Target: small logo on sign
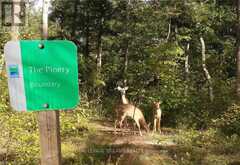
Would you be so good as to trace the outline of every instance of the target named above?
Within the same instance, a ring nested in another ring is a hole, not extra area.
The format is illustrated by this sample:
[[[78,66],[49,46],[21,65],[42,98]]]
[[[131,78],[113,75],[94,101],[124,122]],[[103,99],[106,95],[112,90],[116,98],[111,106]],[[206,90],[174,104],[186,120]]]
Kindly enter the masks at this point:
[[[10,65],[8,66],[9,70],[10,78],[19,78],[19,72],[18,65]]]

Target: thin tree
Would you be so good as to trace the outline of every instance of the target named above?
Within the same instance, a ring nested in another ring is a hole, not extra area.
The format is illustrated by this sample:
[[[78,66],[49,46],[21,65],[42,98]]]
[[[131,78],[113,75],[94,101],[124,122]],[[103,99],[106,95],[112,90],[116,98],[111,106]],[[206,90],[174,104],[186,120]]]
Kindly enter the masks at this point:
[[[188,88],[189,74],[189,51],[190,45],[191,44],[187,43],[185,54],[185,66],[184,64],[185,72],[185,82],[186,80],[185,89],[185,95],[186,97],[188,92]]]
[[[129,52],[129,37],[127,37],[126,40],[125,44],[125,48],[123,52],[124,52],[124,73],[123,71],[124,75],[124,87],[128,86],[127,85],[127,81],[126,76],[128,68],[128,64],[129,60],[128,58]],[[129,13],[131,2],[131,0],[128,0],[126,11],[126,23],[125,30],[128,35],[129,35]]]
[[[21,11],[21,7],[19,3],[20,3],[20,0],[13,0],[13,14],[14,12],[13,16],[13,20],[11,28],[11,40],[17,41],[19,38],[19,28],[15,23],[20,21],[18,15],[18,13],[16,13]]]
[[[237,100],[240,101],[240,0],[237,0],[237,35],[236,33],[237,37],[237,43],[236,54],[237,66],[237,70],[236,77],[237,75],[236,88]]]
[[[166,39],[166,42],[168,42],[171,34],[171,18],[168,25],[168,31]]]
[[[208,82],[208,86],[210,101],[213,101],[214,96],[213,93],[212,81],[211,76],[207,68],[206,63],[206,52],[205,54],[206,50],[205,43],[203,37],[200,37],[200,40],[202,48],[202,67],[205,75],[205,79],[206,78]]]

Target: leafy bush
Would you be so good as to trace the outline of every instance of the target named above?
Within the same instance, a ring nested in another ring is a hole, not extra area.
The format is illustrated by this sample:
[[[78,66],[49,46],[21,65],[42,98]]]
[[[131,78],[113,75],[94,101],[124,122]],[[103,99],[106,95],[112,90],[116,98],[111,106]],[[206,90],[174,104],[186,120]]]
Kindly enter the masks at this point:
[[[231,135],[235,134],[240,135],[240,106],[236,104],[234,104],[226,110],[218,119],[214,120],[213,121],[213,122],[221,131],[227,135]]]
[[[231,136],[224,136],[222,133],[215,129],[211,129],[203,131],[194,130],[193,128],[189,130],[179,130],[179,134],[176,138],[177,147],[170,152],[173,158],[177,160],[179,164],[211,164],[215,164],[226,165],[235,162],[239,162],[239,155],[240,143],[239,136],[235,134]]]
[[[200,131],[192,129],[188,130],[181,130],[179,131],[179,135],[177,139],[177,143],[185,145],[193,146],[198,147],[206,146],[210,145],[215,144],[217,139],[216,140],[215,134],[216,136],[216,130],[212,129],[210,129],[206,131]]]
[[[1,130],[0,137],[0,148],[3,149],[2,154],[2,156],[0,153],[0,157],[3,157],[0,161],[9,163],[18,164],[29,164],[33,163],[37,164],[39,160],[39,139],[37,125],[36,118],[34,113],[20,113],[8,111],[6,112],[0,112],[0,124],[1,122],[0,129]]]

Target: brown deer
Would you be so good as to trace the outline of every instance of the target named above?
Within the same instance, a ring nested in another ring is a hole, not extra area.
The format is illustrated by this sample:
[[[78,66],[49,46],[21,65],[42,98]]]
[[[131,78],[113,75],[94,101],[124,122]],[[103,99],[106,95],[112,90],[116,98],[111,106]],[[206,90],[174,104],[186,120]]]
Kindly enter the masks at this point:
[[[128,87],[126,86],[122,88],[123,87],[118,86],[117,88],[114,88],[119,91],[121,95],[121,103],[124,104],[129,104],[129,101],[126,97],[126,92],[128,89]],[[129,125],[127,120],[124,120],[124,124],[123,122],[124,127],[128,128]]]
[[[142,136],[141,129],[141,125],[148,133],[149,129],[148,126],[146,122],[143,114],[141,110],[135,106],[131,104],[119,104],[115,109],[117,116],[117,118],[115,122],[115,133],[118,124],[121,130],[122,126],[122,123],[126,117],[130,117],[131,118],[135,121],[139,131],[140,136]]]
[[[154,104],[153,120],[153,133],[157,131],[159,131],[160,134],[161,132],[161,126],[160,128],[161,124],[161,119],[162,111],[160,107],[161,102],[160,101],[152,103]]]
[[[118,124],[121,130],[122,126],[122,124],[126,117],[130,117],[131,118],[135,121],[139,131],[140,136],[142,136],[141,129],[140,127],[142,126],[148,132],[149,130],[148,125],[147,125],[143,114],[141,110],[135,106],[129,103],[129,102],[125,95],[128,88],[129,87],[122,88],[118,86],[117,89],[118,90],[121,92],[122,103],[116,106],[115,109],[116,114],[117,118],[115,122],[115,131],[116,133],[116,128]]]

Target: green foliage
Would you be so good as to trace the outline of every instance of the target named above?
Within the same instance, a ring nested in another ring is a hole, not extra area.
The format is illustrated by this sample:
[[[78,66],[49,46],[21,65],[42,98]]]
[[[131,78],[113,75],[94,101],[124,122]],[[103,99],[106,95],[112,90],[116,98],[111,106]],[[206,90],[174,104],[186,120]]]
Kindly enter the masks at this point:
[[[238,154],[240,141],[239,140],[239,136],[235,135],[231,136],[224,136],[220,133],[214,129],[211,129],[203,131],[198,131],[192,129],[188,130],[180,130],[178,136],[176,136],[176,141],[180,146],[170,152],[177,160],[181,164],[217,164],[226,165],[234,162],[238,162]]]
[[[222,130],[222,132],[227,133],[225,134],[231,135],[235,134],[240,135],[240,106],[236,104],[234,104],[228,108],[228,110],[223,113],[218,119],[214,120],[213,121],[216,126]]]
[[[237,105],[231,105],[235,99],[236,63],[235,53],[236,33],[236,19],[235,4],[231,1],[209,0],[205,1],[193,0],[168,0],[159,2],[154,0],[143,1],[111,0],[78,0],[74,1],[54,0],[52,3],[49,24],[49,39],[68,39],[74,41],[78,47],[79,63],[79,75],[80,89],[83,99],[77,111],[61,114],[61,132],[63,137],[67,138],[71,135],[82,135],[89,130],[87,123],[89,117],[98,118],[100,114],[111,118],[115,115],[113,109],[114,105],[120,101],[119,92],[114,89],[118,85],[123,85],[125,79],[129,88],[127,95],[128,99],[143,109],[147,120],[152,121],[152,101],[162,100],[161,107],[163,111],[162,126],[180,127],[205,130],[214,126],[218,128],[224,133],[233,136],[226,138],[220,138],[214,130],[203,132],[192,130],[180,133],[182,137],[178,142],[187,145],[180,149],[180,155],[175,159],[182,164],[191,164],[191,161],[197,164],[204,164],[200,156],[206,156],[204,148],[214,148],[218,145],[222,147],[223,151],[219,148],[215,150],[224,153],[230,151],[235,153],[234,145],[238,145],[237,135],[240,131],[240,111]],[[7,146],[9,155],[4,157],[9,159],[13,163],[23,164],[31,162],[38,163],[39,151],[37,141],[37,128],[34,114],[25,115],[10,112],[6,75],[3,60],[3,46],[10,39],[9,30],[0,29],[0,119],[1,123],[0,146]],[[40,39],[41,11],[29,12],[29,25],[20,30],[20,39]],[[210,102],[208,86],[202,67],[200,36],[204,38],[206,45],[206,65],[211,76],[213,88],[214,100]],[[185,71],[186,55],[189,55],[189,75]],[[102,55],[101,66],[96,65],[100,54]],[[90,163],[93,158],[89,157],[90,160],[82,160]],[[210,159],[214,159],[216,155],[212,155]],[[29,152],[34,155],[29,157]],[[189,43],[189,50],[186,48]]]
[[[79,46],[79,70],[81,82],[80,88],[83,93],[86,93],[89,100],[94,105],[106,116],[114,115],[112,109],[119,95],[114,89],[117,85],[122,84],[126,78],[127,84],[130,88],[127,93],[127,97],[133,102],[139,104],[143,107],[149,109],[152,101],[161,99],[163,102],[162,107],[164,116],[163,120],[165,124],[175,126],[183,124],[197,128],[206,128],[211,124],[211,120],[217,118],[225,111],[231,102],[233,96],[235,73],[235,54],[234,56],[236,36],[234,33],[234,26],[236,15],[233,9],[232,3],[228,4],[218,1],[184,1],[184,3],[177,1],[166,1],[159,3],[152,1],[139,1],[135,2],[121,1],[109,1],[103,0],[96,3],[87,0],[71,2],[59,0],[53,2],[52,12],[50,16],[51,24],[56,27],[56,38],[65,38],[73,40]],[[211,103],[208,96],[208,85],[202,69],[200,37],[203,37],[206,43],[206,64],[212,79],[215,99]],[[189,55],[189,60],[190,72],[187,80],[184,66],[186,53]],[[96,63],[98,55],[100,42],[102,51],[102,65],[99,69]],[[150,114],[146,114],[147,118],[151,118]],[[187,51],[187,44],[191,46]],[[77,8],[73,5],[77,4]]]
[[[7,161],[8,163],[12,162],[12,164],[26,164],[37,163],[39,158],[39,138],[37,129],[37,125],[35,117],[36,116],[32,113],[25,114],[21,113],[1,111],[0,114],[0,121],[1,125],[0,127],[1,131],[0,142],[0,148],[3,149],[5,156],[4,156],[2,161]]]
[[[17,164],[21,165],[28,164],[38,164],[40,156],[39,136],[37,122],[36,117],[37,119],[37,113],[22,113],[2,111],[0,113],[0,128],[1,132],[0,137],[0,161],[5,162],[12,164]],[[86,116],[88,112],[82,113],[87,109],[83,106],[76,109],[78,110],[67,112],[62,112],[60,118],[61,137],[63,141],[69,137],[78,135],[79,137],[83,136],[88,132],[94,130],[89,128],[88,120]]]

